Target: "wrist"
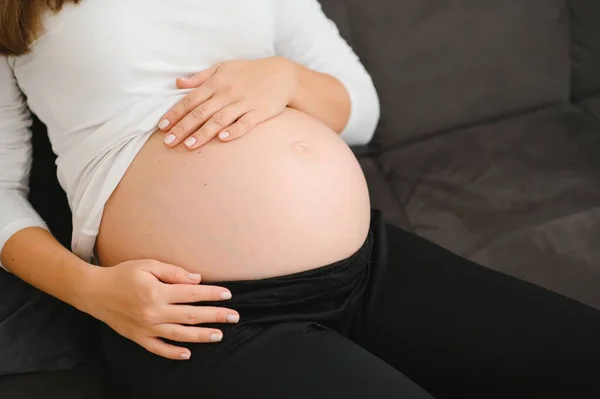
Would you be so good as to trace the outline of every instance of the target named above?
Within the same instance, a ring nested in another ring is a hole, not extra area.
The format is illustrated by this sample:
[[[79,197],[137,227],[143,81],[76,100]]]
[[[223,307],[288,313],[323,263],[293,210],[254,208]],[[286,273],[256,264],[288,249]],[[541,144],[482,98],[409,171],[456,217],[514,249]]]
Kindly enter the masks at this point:
[[[94,291],[94,287],[98,284],[100,268],[86,262],[75,256],[69,262],[71,263],[69,268],[67,268],[65,279],[70,289],[68,290],[70,295],[67,299],[68,303],[79,310],[86,313],[90,313],[90,308],[88,305],[90,298]]]
[[[306,68],[302,65],[291,60],[283,57],[277,57],[280,61],[283,69],[285,70],[289,80],[290,84],[290,95],[288,101],[288,106],[292,108],[297,108],[297,105],[301,102],[302,94],[302,76],[305,72]]]

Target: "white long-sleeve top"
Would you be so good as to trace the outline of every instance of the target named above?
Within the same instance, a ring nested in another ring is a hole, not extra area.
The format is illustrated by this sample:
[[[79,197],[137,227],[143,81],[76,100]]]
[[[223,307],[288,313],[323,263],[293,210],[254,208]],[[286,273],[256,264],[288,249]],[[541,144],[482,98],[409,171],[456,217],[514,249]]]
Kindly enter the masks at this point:
[[[84,0],[80,5],[67,5],[59,14],[48,12],[44,17],[45,33],[33,44],[31,53],[18,57],[0,57],[0,251],[10,237],[19,230],[32,226],[47,227],[27,200],[29,171],[31,160],[29,108],[46,124],[53,150],[57,155],[58,180],[65,191],[73,214],[72,251],[86,261],[91,257],[105,203],[135,156],[155,129],[159,118],[189,91],[175,88],[175,77],[188,75],[229,59],[254,59],[280,55],[338,78],[348,91],[352,103],[350,119],[341,137],[349,144],[363,144],[370,141],[379,117],[379,104],[372,80],[353,51],[340,36],[336,27],[323,13],[317,0]]]

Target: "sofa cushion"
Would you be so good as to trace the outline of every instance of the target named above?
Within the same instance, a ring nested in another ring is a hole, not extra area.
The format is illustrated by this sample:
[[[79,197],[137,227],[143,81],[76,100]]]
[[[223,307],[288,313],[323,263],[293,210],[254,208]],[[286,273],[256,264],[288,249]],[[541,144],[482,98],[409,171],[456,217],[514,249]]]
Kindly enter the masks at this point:
[[[10,274],[0,270],[0,376],[41,371],[63,369],[72,367],[82,363],[88,357],[91,324],[88,318],[74,309],[28,285]]]
[[[71,221],[72,217],[65,192],[61,188],[57,179],[57,172],[55,163],[56,157],[52,150],[47,133],[46,127],[35,117],[32,129],[33,159],[32,169],[30,175],[30,191],[28,199],[47,224],[55,237],[66,247],[70,248],[71,242],[72,226]]]
[[[598,95],[593,97],[589,98],[578,103],[578,106],[594,119],[600,124],[600,95]],[[599,72],[600,74],[600,69]]]
[[[568,23],[566,3],[562,0],[455,0],[405,0],[401,1],[379,0],[346,0],[354,47],[371,73],[378,88],[382,104],[382,115],[380,127],[373,143],[386,148],[414,137],[476,122],[536,106],[568,99],[570,84],[570,65]]]
[[[3,399],[114,399],[115,397],[110,390],[103,370],[96,367],[84,367],[71,370],[42,373],[0,378],[0,394]]]
[[[577,99],[583,98],[596,93],[600,93],[600,23],[598,22],[600,17],[600,2],[587,0],[569,0],[571,12],[572,55],[573,59],[572,90],[573,97]]]
[[[326,15],[335,22],[342,36],[348,43],[352,45],[351,33],[348,19],[347,10],[344,0],[319,0]]]
[[[533,282],[600,308],[600,263],[600,248],[596,239],[600,236],[600,130],[594,120],[574,106],[564,105],[450,133],[390,151],[379,157],[378,162],[397,197],[406,207],[409,222],[418,234],[437,242],[455,252],[495,269]]]
[[[385,221],[410,231],[410,227],[405,216],[403,207],[395,197],[390,187],[384,179],[378,166],[372,157],[365,156],[358,158],[366,178],[369,188],[371,206],[382,211]]]

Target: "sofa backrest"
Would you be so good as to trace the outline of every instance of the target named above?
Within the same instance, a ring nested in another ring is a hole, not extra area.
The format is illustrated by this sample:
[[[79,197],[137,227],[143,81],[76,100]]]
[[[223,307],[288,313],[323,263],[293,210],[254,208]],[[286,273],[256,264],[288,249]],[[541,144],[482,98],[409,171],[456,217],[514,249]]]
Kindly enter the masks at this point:
[[[568,100],[570,87],[569,22],[566,0],[344,0],[335,2],[345,7],[353,46],[374,78],[382,104],[382,117],[379,129],[374,139],[374,145],[387,147],[430,134],[542,105]],[[321,0],[326,11],[334,0]]]
[[[351,33],[345,0],[320,0],[323,10],[330,19],[334,20],[341,34],[347,42],[353,45],[351,37]]]
[[[32,141],[33,145],[33,163],[30,176],[30,191],[28,199],[47,224],[54,236],[66,247],[70,249],[71,243],[72,226],[71,222],[72,218],[66,195],[60,186],[57,179],[57,174],[55,162],[56,156],[53,152],[48,137],[46,127],[36,118],[34,118]]]
[[[600,1],[596,0],[570,0],[571,30],[572,79],[572,97],[575,99],[580,99],[600,93]]]

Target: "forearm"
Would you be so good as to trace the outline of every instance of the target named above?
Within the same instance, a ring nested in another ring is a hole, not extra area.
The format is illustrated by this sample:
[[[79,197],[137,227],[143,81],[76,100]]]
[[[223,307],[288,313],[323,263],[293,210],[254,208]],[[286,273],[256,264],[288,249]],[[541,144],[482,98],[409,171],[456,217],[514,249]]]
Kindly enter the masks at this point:
[[[312,116],[322,121],[337,133],[341,133],[348,123],[351,111],[351,102],[349,94],[341,82],[333,76],[312,70],[300,64],[290,61],[294,69],[297,83],[294,96],[289,105],[292,108],[296,109]]]
[[[21,230],[14,234],[5,244],[0,255],[2,264],[14,274],[26,282],[55,297],[75,307],[82,309],[82,297],[94,267],[80,259],[65,248],[47,231],[36,227]]]

